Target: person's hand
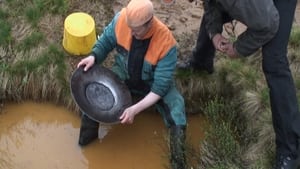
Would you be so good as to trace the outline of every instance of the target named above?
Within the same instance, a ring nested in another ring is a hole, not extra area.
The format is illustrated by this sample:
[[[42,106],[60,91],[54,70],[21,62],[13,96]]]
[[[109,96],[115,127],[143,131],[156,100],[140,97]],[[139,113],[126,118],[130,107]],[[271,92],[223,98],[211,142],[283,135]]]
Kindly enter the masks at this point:
[[[216,49],[217,50],[221,52],[225,52],[227,49],[227,45],[225,45],[229,43],[229,40],[224,37],[220,34],[216,34],[212,39],[213,44]]]
[[[238,56],[238,52],[237,54],[235,47],[234,49],[233,43],[229,43],[227,44],[226,45],[226,49],[225,54],[226,54],[231,58],[237,58]]]
[[[131,106],[124,110],[124,111],[120,117],[121,123],[124,124],[132,124],[134,120],[135,115],[138,113],[135,108],[134,106],[135,105]]]
[[[86,71],[91,67],[92,67],[95,62],[95,57],[91,55],[83,59],[77,64],[77,68],[81,67],[79,66],[84,66],[84,71]]]

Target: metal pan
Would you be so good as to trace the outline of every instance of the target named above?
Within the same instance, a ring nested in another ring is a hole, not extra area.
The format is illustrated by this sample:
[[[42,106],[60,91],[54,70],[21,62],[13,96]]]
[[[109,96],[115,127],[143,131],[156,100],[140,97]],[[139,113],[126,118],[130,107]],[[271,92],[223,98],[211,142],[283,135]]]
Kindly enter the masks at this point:
[[[109,69],[99,65],[95,65],[85,72],[82,67],[77,68],[72,75],[70,84],[72,96],[78,106],[79,106],[80,110],[92,119],[99,122],[112,124],[113,123],[119,123],[119,118],[125,109],[132,104],[132,100],[130,92],[128,88],[118,76]]]

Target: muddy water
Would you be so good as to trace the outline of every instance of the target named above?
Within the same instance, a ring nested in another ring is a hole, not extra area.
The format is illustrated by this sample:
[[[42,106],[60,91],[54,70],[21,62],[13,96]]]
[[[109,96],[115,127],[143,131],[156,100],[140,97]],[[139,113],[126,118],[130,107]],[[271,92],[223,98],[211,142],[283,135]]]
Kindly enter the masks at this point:
[[[112,126],[101,126],[99,130],[99,139],[84,148],[79,147],[77,143],[79,134],[80,120],[78,116],[62,107],[52,105],[54,104],[26,102],[21,104],[6,104],[0,115],[0,168],[5,169],[103,169],[164,169],[168,162],[166,155],[167,148],[166,139],[168,135],[160,115],[152,112],[144,112],[136,117],[135,122],[131,125],[123,125],[119,124]],[[204,131],[200,126],[205,121],[198,115],[188,117],[187,139],[196,149],[200,140],[203,136]]]

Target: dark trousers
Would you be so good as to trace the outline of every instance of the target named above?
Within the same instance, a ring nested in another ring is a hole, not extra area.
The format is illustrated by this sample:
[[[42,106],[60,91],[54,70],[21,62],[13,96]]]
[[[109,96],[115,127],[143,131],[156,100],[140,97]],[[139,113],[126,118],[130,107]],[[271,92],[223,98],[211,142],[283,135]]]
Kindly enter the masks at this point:
[[[192,52],[193,56],[192,61],[193,59],[193,65],[196,67],[200,67],[211,64],[213,61],[215,54],[216,50],[213,44],[208,35],[208,33],[205,27],[206,20],[206,16],[204,15],[202,20],[200,24],[200,27],[196,43],[196,45]],[[229,22],[233,20],[227,13],[223,13],[222,15],[223,19],[223,24]]]
[[[297,0],[273,0],[280,16],[280,20],[279,29],[275,37],[269,42],[262,47],[262,53],[263,57],[262,66],[270,92],[270,98],[274,131],[275,129],[277,151],[287,155],[291,154],[299,155],[300,120],[300,116],[299,112],[295,86],[294,84],[292,75],[289,68],[289,63],[287,57],[287,46],[294,17],[294,13],[297,2]]]
[[[262,52],[263,58],[262,65],[264,73],[270,92],[270,98],[274,130],[276,135],[276,144],[277,150],[283,155],[300,155],[299,141],[300,135],[300,117],[295,87],[292,75],[290,71],[287,56],[287,47],[294,16],[295,8],[298,0],[274,0],[274,3],[280,15],[280,19],[279,30],[274,38],[262,47]],[[196,66],[213,59],[215,54],[215,49],[212,42],[209,37],[205,27],[205,16],[204,14],[200,27],[196,46],[193,51],[194,62]],[[229,15],[224,15],[224,23],[230,21]]]

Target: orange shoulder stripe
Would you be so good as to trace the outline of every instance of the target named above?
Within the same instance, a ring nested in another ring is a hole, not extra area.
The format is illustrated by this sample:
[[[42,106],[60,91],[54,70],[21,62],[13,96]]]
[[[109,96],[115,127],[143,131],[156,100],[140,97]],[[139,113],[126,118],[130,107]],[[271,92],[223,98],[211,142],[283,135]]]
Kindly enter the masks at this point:
[[[156,65],[158,61],[164,57],[169,51],[170,49],[176,45],[176,41],[171,32],[166,25],[165,25],[155,17],[153,19],[153,25],[151,29],[147,34],[146,36],[149,34],[153,35],[152,36],[150,45],[146,54],[146,55],[145,59],[153,65]]]
[[[126,8],[123,8],[120,13],[120,15],[116,24],[115,31],[117,42],[117,44],[122,45],[120,46],[124,47],[128,52],[130,49],[132,38],[131,31],[126,22],[126,11],[125,13]]]

